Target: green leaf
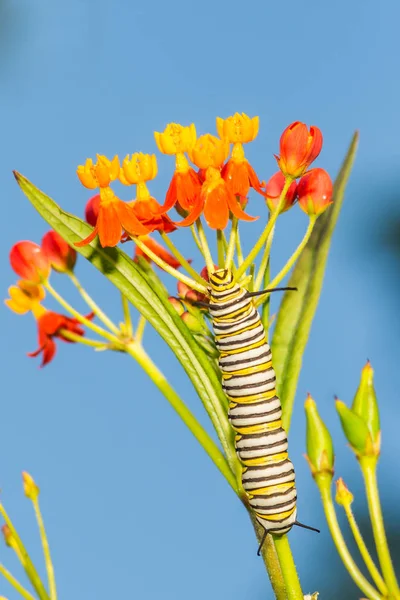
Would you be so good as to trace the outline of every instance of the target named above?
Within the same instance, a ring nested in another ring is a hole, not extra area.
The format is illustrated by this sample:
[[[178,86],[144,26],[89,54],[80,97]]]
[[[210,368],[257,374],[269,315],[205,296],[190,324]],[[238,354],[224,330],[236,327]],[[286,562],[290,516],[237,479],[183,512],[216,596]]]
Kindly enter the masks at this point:
[[[283,425],[288,432],[304,352],[309,336],[312,323],[319,301],[332,235],[342,206],[346,185],[353,165],[358,143],[358,132],[353,137],[343,164],[334,185],[334,203],[318,219],[310,239],[302,253],[293,270],[288,285],[299,288],[296,293],[286,292],[283,298],[278,314],[272,342],[272,350],[274,363],[283,410]]]
[[[86,258],[118,288],[149,322],[166,342],[182,365],[194,386],[214,426],[233,472],[237,469],[237,459],[233,445],[233,432],[228,422],[226,408],[226,398],[217,375],[208,356],[200,347],[173,307],[168,301],[164,286],[151,269],[146,270],[138,266],[123,252],[117,248],[101,248],[96,240],[89,245],[76,250]],[[50,198],[19,173],[14,174],[22,190],[39,213],[52,228],[56,231],[72,246],[89,234],[92,228],[82,220],[64,211]]]

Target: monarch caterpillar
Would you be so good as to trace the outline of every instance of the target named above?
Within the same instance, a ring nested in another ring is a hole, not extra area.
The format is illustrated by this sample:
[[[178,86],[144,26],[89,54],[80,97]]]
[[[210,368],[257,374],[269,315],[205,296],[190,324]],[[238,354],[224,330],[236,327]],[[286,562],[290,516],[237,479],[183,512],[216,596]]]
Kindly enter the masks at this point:
[[[216,346],[219,352],[219,365],[222,376],[222,385],[229,402],[228,417],[235,432],[235,445],[239,459],[243,466],[242,483],[250,505],[264,531],[258,554],[267,534],[284,535],[295,525],[319,531],[297,522],[297,498],[294,467],[287,454],[288,445],[287,436],[281,421],[282,411],[275,384],[276,378],[272,363],[272,355],[259,314],[250,297],[260,294],[249,292],[233,281],[233,275],[229,269],[220,269],[209,275],[210,302],[207,306],[212,320]]]

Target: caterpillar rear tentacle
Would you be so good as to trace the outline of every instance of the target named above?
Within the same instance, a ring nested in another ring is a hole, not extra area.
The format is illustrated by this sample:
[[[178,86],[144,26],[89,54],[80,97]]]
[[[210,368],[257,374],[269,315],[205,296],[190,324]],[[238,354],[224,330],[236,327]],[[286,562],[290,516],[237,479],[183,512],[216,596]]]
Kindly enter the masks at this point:
[[[250,505],[265,532],[258,551],[259,554],[267,534],[284,535],[296,524],[297,507],[296,502],[297,498],[294,467],[288,456],[288,445],[286,433],[282,426],[282,415],[281,404],[276,392],[275,373],[272,364],[272,355],[259,314],[250,298],[260,293],[250,293],[234,281],[230,269],[219,269],[209,276],[210,301],[208,305],[218,350],[223,389],[229,401],[228,419],[236,433],[235,440],[236,451],[243,467],[242,483]]]

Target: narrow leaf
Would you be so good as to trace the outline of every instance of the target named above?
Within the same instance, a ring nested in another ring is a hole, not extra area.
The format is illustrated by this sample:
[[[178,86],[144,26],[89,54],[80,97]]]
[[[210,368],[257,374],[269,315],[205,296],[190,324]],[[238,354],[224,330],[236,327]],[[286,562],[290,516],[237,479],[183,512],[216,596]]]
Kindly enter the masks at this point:
[[[147,273],[139,267],[123,252],[118,248],[103,248],[95,241],[88,245],[76,250],[85,257],[115,285],[149,322],[166,342],[182,365],[193,384],[204,406],[212,421],[233,472],[237,469],[237,460],[233,446],[233,434],[228,422],[225,408],[226,400],[220,381],[208,357],[200,347],[167,299],[163,286],[154,273]],[[92,228],[79,218],[64,211],[49,197],[42,192],[21,174],[15,172],[15,177],[22,190],[45,221],[71,245],[87,236]]]
[[[353,165],[358,143],[358,132],[353,137],[343,164],[334,185],[334,203],[318,219],[310,239],[292,272],[288,285],[299,288],[296,293],[285,292],[278,314],[272,342],[273,358],[283,410],[283,424],[286,430],[289,429],[294,400],[304,352],[309,336],[312,323],[320,297],[332,235],[342,206],[346,185]]]

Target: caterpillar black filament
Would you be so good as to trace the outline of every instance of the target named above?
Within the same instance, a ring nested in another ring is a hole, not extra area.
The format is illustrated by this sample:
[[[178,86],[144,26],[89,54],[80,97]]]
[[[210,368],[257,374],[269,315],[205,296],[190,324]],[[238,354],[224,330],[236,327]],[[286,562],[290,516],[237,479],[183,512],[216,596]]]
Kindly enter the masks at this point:
[[[287,533],[297,523],[296,492],[294,467],[287,454],[288,440],[281,419],[281,404],[276,391],[276,378],[272,363],[272,356],[259,315],[248,292],[233,281],[232,273],[227,269],[220,269],[210,275],[210,302],[208,306],[214,330],[216,345],[220,354],[219,359],[223,389],[229,401],[228,419],[236,433],[235,443],[238,456],[243,466],[242,481],[249,503],[265,532],[280,535]]]

